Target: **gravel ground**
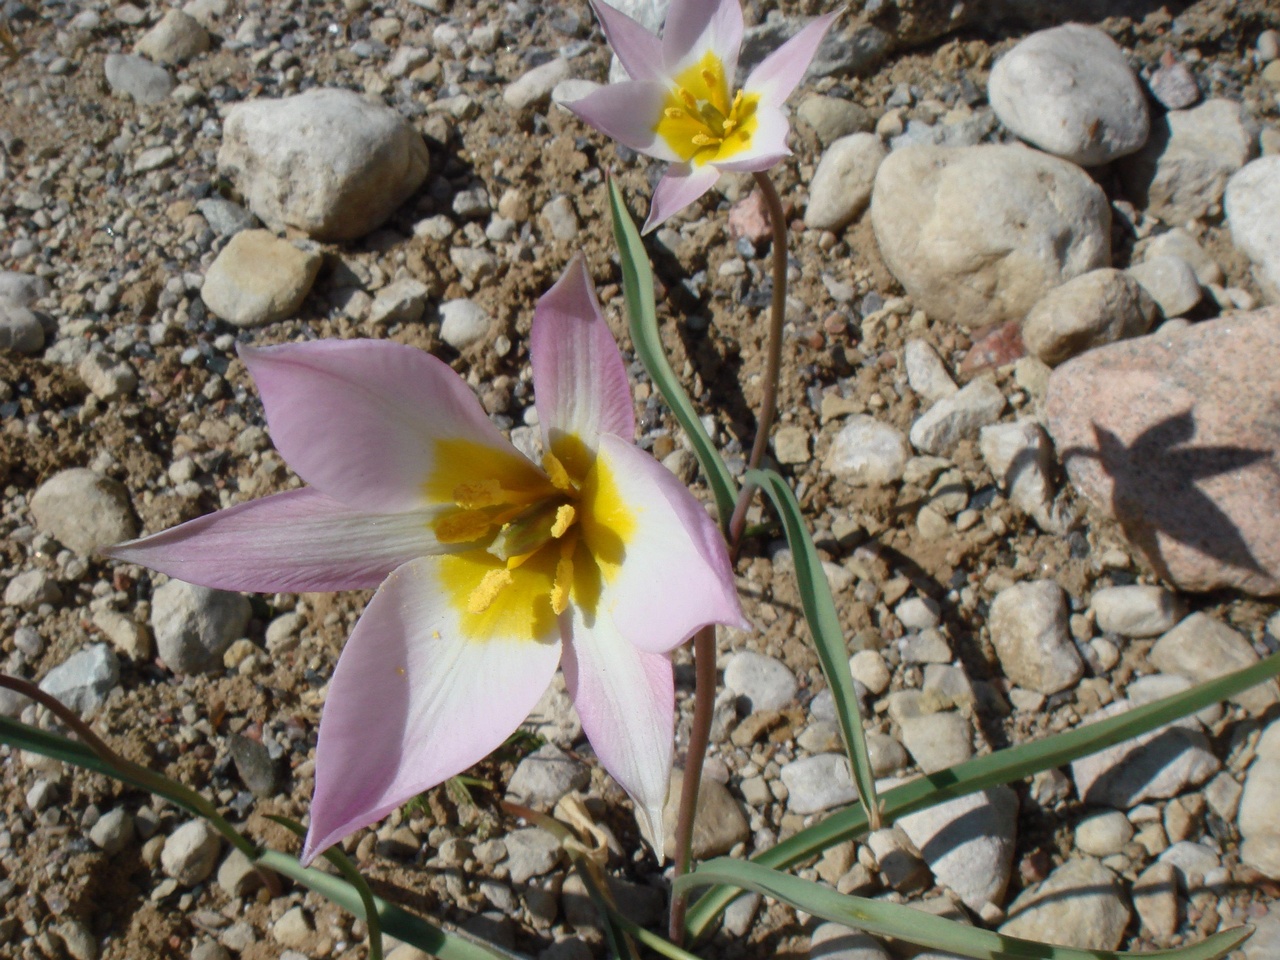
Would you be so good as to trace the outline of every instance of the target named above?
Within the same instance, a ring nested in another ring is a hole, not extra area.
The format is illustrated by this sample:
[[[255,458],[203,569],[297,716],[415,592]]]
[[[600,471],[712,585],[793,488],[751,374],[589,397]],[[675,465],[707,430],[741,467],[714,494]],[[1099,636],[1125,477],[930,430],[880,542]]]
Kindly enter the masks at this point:
[[[794,243],[776,455],[816,532],[865,701],[877,774],[899,780],[1145,703],[1280,648],[1275,463],[1280,277],[1272,224],[1280,220],[1280,13],[1271,2],[967,4],[855,3],[822,63],[792,99],[794,156],[775,170]],[[626,333],[602,175],[613,169],[639,214],[662,167],[610,144],[555,103],[607,78],[610,54],[586,4],[193,0],[181,16],[160,5],[8,1],[0,10],[18,55],[0,73],[0,611],[3,669],[56,692],[122,753],[201,790],[255,839],[294,852],[297,843],[269,814],[306,819],[319,714],[335,659],[368,594],[230,597],[96,558],[94,548],[298,484],[266,435],[261,405],[235,347],[322,337],[389,337],[450,361],[518,446],[536,436],[527,359],[532,304],[582,249],[615,333]],[[799,875],[1019,934],[1106,948],[1174,947],[1244,921],[1262,925],[1244,957],[1277,955],[1280,747],[1275,688],[1263,687],[1133,746],[917,815],[802,867]],[[107,780],[0,747],[0,958],[364,957],[362,923],[298,888],[270,897],[239,857],[179,810]],[[381,895],[535,957],[603,956],[598,920],[546,834],[504,818],[495,801],[507,795],[546,809],[574,790],[620,843],[610,864],[620,901],[638,921],[661,928],[664,869],[642,845],[625,796],[597,767],[559,680],[519,736],[474,771],[493,788],[436,789],[345,844]],[[783,544],[771,527],[746,545],[736,571],[755,632],[726,632],[698,855],[758,853],[855,797]],[[748,178],[730,179],[651,238],[665,343],[734,470],[742,470],[759,396],[769,264],[762,210]],[[884,957],[882,947],[755,897],[735,904],[707,955]],[[284,114],[255,119],[237,106],[320,89],[359,90],[384,104],[333,98],[341,134],[316,148],[358,169],[341,197],[328,196],[341,162],[319,168]],[[634,362],[639,442],[708,499],[683,437]],[[818,6],[749,2],[749,50],[767,50]],[[1056,89],[1038,71],[1059,60],[1108,79],[1101,100]],[[691,711],[692,663],[676,651],[680,757]],[[1035,31],[1071,19],[1102,29],[1047,36],[1048,62],[1018,44]],[[3,694],[3,713],[47,724],[36,707]],[[1192,436],[1218,452],[1187,465]]]

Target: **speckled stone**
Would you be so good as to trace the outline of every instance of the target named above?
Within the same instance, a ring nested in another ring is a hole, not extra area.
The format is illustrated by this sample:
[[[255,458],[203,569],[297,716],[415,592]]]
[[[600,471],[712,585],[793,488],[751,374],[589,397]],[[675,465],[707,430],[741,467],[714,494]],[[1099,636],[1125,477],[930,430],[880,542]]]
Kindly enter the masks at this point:
[[[1228,587],[1263,596],[1280,592],[1280,471],[1274,458],[1280,439],[1276,397],[1280,395],[1280,309],[1271,308],[1222,318],[1094,350],[1057,368],[1050,380],[1046,403],[1050,431],[1072,482],[1102,511],[1118,519],[1131,541],[1161,575],[1185,590],[1204,591]]]

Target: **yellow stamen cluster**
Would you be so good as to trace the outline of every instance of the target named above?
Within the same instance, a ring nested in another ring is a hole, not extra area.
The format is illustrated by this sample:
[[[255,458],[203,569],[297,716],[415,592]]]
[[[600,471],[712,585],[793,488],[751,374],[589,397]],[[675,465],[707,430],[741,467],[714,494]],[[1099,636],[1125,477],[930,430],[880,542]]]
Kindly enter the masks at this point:
[[[702,60],[677,76],[655,130],[682,159],[698,164],[715,160],[726,160],[748,147],[757,122],[755,114],[758,97],[745,95],[738,90],[730,100],[723,64],[714,54],[707,53]]]
[[[552,610],[557,616],[566,610],[572,592],[574,572],[573,557],[579,542],[578,530],[579,508],[575,506],[581,486],[559,458],[548,452],[542,465],[550,485],[536,495],[506,490],[497,479],[469,480],[454,487],[453,500],[458,509],[442,516],[434,524],[435,535],[443,544],[473,544],[505,564],[487,571],[466,596],[465,605],[469,614],[484,614],[515,579],[515,571],[553,542],[558,550],[550,599]]]

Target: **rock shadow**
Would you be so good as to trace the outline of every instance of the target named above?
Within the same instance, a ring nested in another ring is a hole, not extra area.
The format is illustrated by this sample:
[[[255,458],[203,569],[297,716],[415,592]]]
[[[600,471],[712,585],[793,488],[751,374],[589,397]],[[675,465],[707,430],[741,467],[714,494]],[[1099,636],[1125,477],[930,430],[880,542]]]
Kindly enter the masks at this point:
[[[1068,447],[1061,452],[1062,463],[1069,466],[1072,458],[1093,459],[1112,480],[1111,509],[1128,539],[1141,549],[1161,577],[1173,581],[1158,540],[1158,532],[1219,562],[1262,576],[1271,576],[1256,559],[1237,524],[1196,483],[1200,480],[1236,472],[1273,457],[1273,451],[1224,446],[1189,446],[1197,431],[1192,409],[1153,424],[1128,446],[1114,433],[1094,422],[1095,447]]]

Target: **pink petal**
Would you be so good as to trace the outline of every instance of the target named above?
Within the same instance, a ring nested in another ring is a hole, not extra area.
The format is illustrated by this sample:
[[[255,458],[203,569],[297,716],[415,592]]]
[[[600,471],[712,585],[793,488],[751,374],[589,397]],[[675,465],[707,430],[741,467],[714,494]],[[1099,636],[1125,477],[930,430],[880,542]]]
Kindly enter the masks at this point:
[[[351,833],[380,819],[411,798],[472,766],[501,744],[534,707],[554,674],[561,648],[554,618],[547,619],[552,634],[537,640],[498,635],[466,640],[441,566],[447,558],[428,557],[412,561],[391,574],[369,604],[343,650],[333,676],[321,721],[316,756],[316,786],[303,858],[306,862]]]
[[[735,153],[726,161],[717,160],[713,162],[718,170],[728,172],[754,172],[768,169],[791,154],[786,142],[789,131],[789,123],[785,115],[777,108],[761,106],[757,110],[756,125],[747,148]]]
[[[223,590],[259,592],[301,592],[375,588],[394,569],[409,560],[440,549],[430,527],[432,513],[378,514],[359,513],[316,491],[301,488],[246,503],[193,520],[162,532],[101,551],[108,557],[154,569],[181,580]]]
[[[744,92],[760,94],[763,106],[779,107],[790,95],[804,77],[828,29],[842,10],[816,18],[808,24],[771,54],[752,71],[743,87]]]
[[[562,665],[567,687],[586,734],[606,771],[631,795],[641,829],[661,861],[664,844],[662,814],[671,772],[674,734],[674,692],[671,662],[665,654],[646,653],[635,648],[622,637],[609,614],[602,614],[589,625],[580,610],[575,609],[563,619],[572,621],[566,633]]]
[[[642,230],[644,234],[650,233],[672,216],[697,200],[715,186],[720,174],[717,168],[708,164],[694,169],[687,164],[673,165],[664,175],[654,190],[648,217]]]
[[[739,53],[743,35],[743,17],[739,0],[672,0],[662,32],[662,49],[666,76],[673,77],[700,61],[709,52],[721,61],[728,86],[733,87]]]
[[[632,80],[658,80],[662,75],[662,45],[658,37],[647,30],[637,21],[601,0],[591,0],[591,5],[599,20],[608,42]]]
[[[657,133],[657,126],[666,105],[668,94],[666,85],[653,81],[629,81],[605,86],[578,100],[565,102],[564,106],[585,122],[631,149],[663,161],[674,162],[679,160],[678,156]]]
[[[619,350],[602,315],[581,252],[573,257],[561,279],[540,299],[535,310],[531,333],[531,357],[536,405],[547,448],[563,458],[560,441],[565,436],[578,438],[590,451],[595,449],[599,433],[611,433],[629,441],[634,437],[634,417],[629,383]]]
[[[612,488],[612,496],[632,521],[622,535],[620,564],[614,578],[605,582],[600,606],[610,608],[622,634],[636,647],[649,652],[668,652],[706,624],[717,623],[750,629],[742,612],[725,542],[713,520],[678,479],[652,457],[630,444],[611,436],[602,436],[596,463],[598,489]],[[587,516],[592,507],[584,504],[584,540],[597,556],[610,552],[606,541],[593,542],[594,533]]]
[[[406,512],[440,501],[458,483],[457,472],[471,467],[502,471],[506,482],[539,483],[539,473],[502,436],[489,420],[471,390],[445,363],[419,349],[383,340],[323,340],[258,349],[242,348],[240,352],[261,393],[273,442],[292,469],[315,489],[358,510],[374,512]],[[465,458],[442,442],[462,441],[470,452]]]

